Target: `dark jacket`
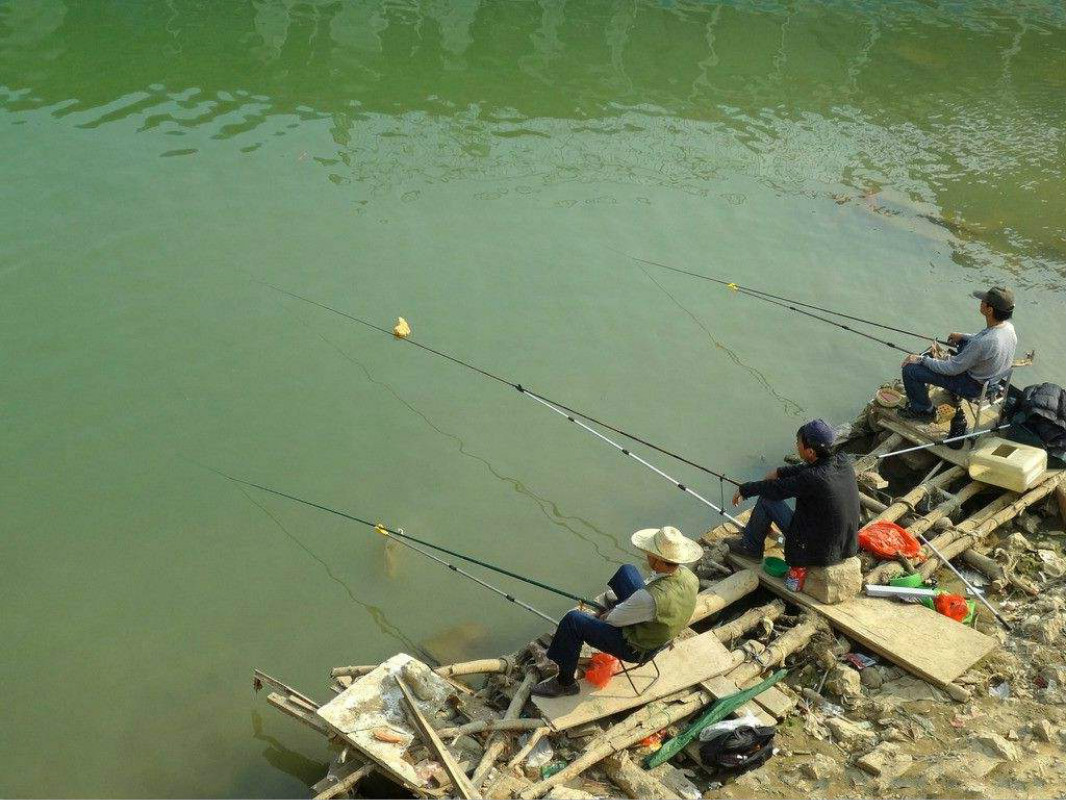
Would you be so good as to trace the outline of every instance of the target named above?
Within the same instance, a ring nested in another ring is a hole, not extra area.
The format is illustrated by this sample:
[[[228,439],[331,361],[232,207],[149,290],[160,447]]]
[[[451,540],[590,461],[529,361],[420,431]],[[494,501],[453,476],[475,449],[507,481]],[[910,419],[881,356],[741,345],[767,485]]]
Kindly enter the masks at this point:
[[[758,496],[771,500],[796,499],[796,509],[785,538],[785,559],[791,567],[833,566],[858,553],[857,532],[860,525],[860,504],[855,472],[850,458],[843,454],[835,454],[817,460],[813,463],[779,468],[777,479],[744,483],[739,488],[742,497]]]

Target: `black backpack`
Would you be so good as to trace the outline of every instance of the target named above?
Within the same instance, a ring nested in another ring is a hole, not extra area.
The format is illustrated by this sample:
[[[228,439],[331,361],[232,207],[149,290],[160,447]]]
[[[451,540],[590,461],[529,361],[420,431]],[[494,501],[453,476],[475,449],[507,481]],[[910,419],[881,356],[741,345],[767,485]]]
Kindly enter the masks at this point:
[[[727,731],[701,744],[699,751],[701,759],[706,766],[738,773],[760,766],[768,760],[774,752],[772,744],[776,728],[768,726],[741,726],[731,731]]]

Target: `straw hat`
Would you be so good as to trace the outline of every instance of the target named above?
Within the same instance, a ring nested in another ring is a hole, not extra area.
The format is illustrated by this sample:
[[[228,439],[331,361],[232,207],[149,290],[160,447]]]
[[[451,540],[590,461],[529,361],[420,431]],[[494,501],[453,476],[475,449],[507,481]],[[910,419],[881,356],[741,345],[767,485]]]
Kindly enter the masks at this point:
[[[666,526],[658,529],[642,529],[631,535],[631,542],[635,547],[665,561],[676,564],[688,564],[699,560],[703,554],[701,545],[683,535],[681,531],[674,527]]]

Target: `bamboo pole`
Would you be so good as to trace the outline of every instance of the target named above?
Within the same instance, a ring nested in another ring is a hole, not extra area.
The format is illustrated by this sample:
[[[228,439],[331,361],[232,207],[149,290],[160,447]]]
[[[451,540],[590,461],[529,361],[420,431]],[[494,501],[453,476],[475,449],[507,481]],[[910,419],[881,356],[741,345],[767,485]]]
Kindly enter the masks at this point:
[[[754,591],[759,585],[758,574],[753,570],[741,570],[711,586],[698,594],[695,609],[689,621],[689,626],[723,609],[742,597]]]
[[[481,674],[509,673],[514,667],[515,663],[513,659],[506,658],[492,658],[452,664],[439,667],[434,670],[438,675],[448,678],[470,675]]]
[[[550,732],[550,728],[546,726],[535,728],[526,743],[507,764],[508,769],[513,769],[519,767],[529,755],[542,738]]]
[[[946,486],[966,474],[966,470],[960,466],[954,466],[944,472],[916,486],[896,500],[882,512],[871,521],[879,521],[883,520],[895,522],[905,514],[915,509],[917,505],[932,489]]]
[[[933,540],[932,544],[940,550],[945,559],[952,559],[971,547],[1001,525],[1011,520],[1028,507],[1048,496],[1052,492],[1061,484],[1066,473],[1060,473],[1045,480],[1020,497],[1013,493],[1008,493],[971,518]],[[940,560],[932,555],[919,570],[925,576],[931,575],[940,564]],[[1002,506],[991,513],[986,513],[995,506]],[[946,539],[942,547],[938,545],[938,540]]]
[[[338,781],[314,795],[314,800],[329,800],[338,796],[347,795],[350,790],[354,789],[361,780],[373,771],[375,764],[367,763],[358,766]]]
[[[496,732],[490,735],[481,759],[471,778],[472,785],[479,790],[486,776],[508,741]],[[536,671],[527,672],[524,679],[515,692],[503,717],[504,720],[517,719],[530,695],[531,690],[537,679]]]
[[[554,786],[567,782],[615,752],[621,751],[651,734],[694,713],[713,699],[709,692],[701,689],[683,694],[673,704],[662,701],[652,702],[634,713],[621,723],[609,729],[593,741],[583,754],[557,773],[526,788],[518,796],[524,800],[533,800],[548,792]]]
[[[967,535],[970,530],[995,514],[1011,502],[1016,494],[1007,492],[981,509],[965,521],[930,540],[932,547],[942,551],[961,536]],[[885,562],[870,571],[864,578],[864,585],[885,583],[892,578],[904,573],[904,567],[897,562]],[[917,535],[923,534],[933,523],[920,527],[923,519],[906,529]],[[977,492],[973,487],[982,485],[974,483],[964,488],[956,498],[968,491]],[[923,546],[923,551],[932,558],[932,549]],[[928,572],[920,572],[928,577],[933,568]]]
[[[540,718],[500,718],[487,720],[477,720],[457,726],[442,728],[437,731],[442,738],[448,738],[485,732],[518,732],[534,730],[547,724],[545,720]]]
[[[860,505],[864,508],[877,514],[885,512],[888,507],[886,504],[866,494],[860,490],[859,495]]]
[[[774,620],[785,612],[785,605],[782,600],[776,599],[768,604],[749,610],[735,620],[713,629],[715,635],[722,643],[729,644],[760,623],[764,619]]]
[[[353,665],[351,666],[344,666],[331,669],[330,673],[330,677],[334,678],[343,677],[360,677],[367,674],[376,669],[378,665]]]
[[[867,454],[857,459],[854,465],[856,473],[864,472],[876,467],[878,463],[878,456],[885,454],[895,449],[903,442],[904,438],[901,434],[896,433],[892,433]]]
[[[791,654],[805,647],[820,627],[820,622],[805,615],[800,623],[776,639],[752,660],[742,663],[723,676],[728,680],[733,681],[739,686],[758,676],[766,669],[781,663]]]
[[[963,487],[956,493],[938,505],[928,513],[912,524],[906,529],[916,536],[924,533],[935,525],[941,519],[947,517],[966,502],[987,489],[988,485],[974,481]]]

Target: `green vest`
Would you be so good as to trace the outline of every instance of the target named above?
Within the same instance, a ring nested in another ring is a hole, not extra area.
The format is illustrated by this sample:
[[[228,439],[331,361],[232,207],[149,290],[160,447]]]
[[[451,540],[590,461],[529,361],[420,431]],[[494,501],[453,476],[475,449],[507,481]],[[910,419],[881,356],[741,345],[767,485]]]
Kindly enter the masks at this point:
[[[653,620],[622,628],[622,633],[629,646],[636,650],[643,651],[653,650],[661,647],[677,636],[688,624],[695,609],[699,585],[699,581],[695,574],[682,565],[676,572],[658,579],[648,584],[645,589],[652,597],[655,603],[655,615]]]

